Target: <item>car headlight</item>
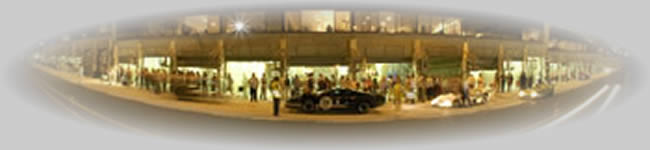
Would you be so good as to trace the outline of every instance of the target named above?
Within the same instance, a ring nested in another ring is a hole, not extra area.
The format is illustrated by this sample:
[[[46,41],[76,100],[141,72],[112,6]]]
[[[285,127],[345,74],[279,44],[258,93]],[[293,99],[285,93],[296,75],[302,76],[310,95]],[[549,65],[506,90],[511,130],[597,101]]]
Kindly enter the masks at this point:
[[[521,91],[517,94],[521,97],[527,96],[525,95],[527,94],[523,91]]]
[[[537,97],[538,95],[539,94],[535,91],[534,90],[531,94],[532,97]]]

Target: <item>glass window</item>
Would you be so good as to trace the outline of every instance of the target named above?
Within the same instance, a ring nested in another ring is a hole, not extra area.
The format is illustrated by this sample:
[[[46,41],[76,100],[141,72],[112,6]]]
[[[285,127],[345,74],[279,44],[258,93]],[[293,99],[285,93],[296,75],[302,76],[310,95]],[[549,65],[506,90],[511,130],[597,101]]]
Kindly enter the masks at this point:
[[[431,19],[431,32],[429,33],[436,34],[442,34],[446,33],[445,29],[446,25],[444,23],[444,19],[442,17],[434,16]]]
[[[175,30],[178,23],[179,22],[171,19],[161,19],[159,20],[152,20],[149,24],[149,33],[152,35],[156,36],[169,35],[173,35]],[[106,26],[103,32],[99,31],[102,33],[109,33],[110,31],[110,27]]]
[[[420,33],[432,33],[432,28],[431,22],[432,24],[431,17],[432,16],[423,16],[421,15],[416,18],[418,18],[417,21],[418,23],[417,28],[417,32]]]
[[[355,19],[353,27],[353,31],[358,32],[377,32],[379,28],[378,27],[378,14],[380,13],[372,12],[355,12],[354,19]]]
[[[193,33],[191,34],[198,33],[205,33],[206,30],[208,26],[208,21],[207,16],[203,15],[199,15],[201,16],[191,16],[185,17],[184,24],[185,27],[187,27],[188,32]]]
[[[443,18],[436,16],[418,16],[418,33],[431,34],[440,34],[444,31],[445,27]]]
[[[528,41],[529,40],[536,41],[541,39],[542,34],[540,30],[533,28],[527,28],[529,29],[525,29],[522,33],[522,40]]]
[[[351,30],[351,24],[350,20],[351,14],[349,11],[336,11],[335,14],[335,31],[338,32],[350,32]]]
[[[221,28],[220,21],[220,17],[218,16],[208,16],[207,20],[208,18],[207,32],[211,34],[218,33],[219,33]]]
[[[461,23],[461,19],[455,18],[445,18],[444,21],[444,25],[443,30],[444,28],[444,34],[455,35],[460,35],[462,32]]]
[[[416,15],[410,14],[402,14],[399,16],[398,27],[397,32],[402,33],[412,33],[415,31],[416,25],[416,19],[417,19]]]
[[[243,20],[244,22],[245,27],[251,32],[264,32],[266,31],[265,16],[264,12],[245,12],[239,14]]]
[[[386,33],[395,33],[396,31],[395,27],[396,25],[395,13],[391,12],[379,12],[379,32]]]
[[[301,18],[303,31],[312,32],[331,32],[333,31],[334,19],[334,11],[332,10],[303,10],[302,13]]]
[[[238,26],[239,28],[235,27],[238,25],[243,25],[243,24],[241,20],[243,19],[239,18],[235,15],[229,14],[231,15],[222,16],[224,17],[223,20],[224,31],[227,33],[232,33],[238,31],[238,29],[242,30],[244,29],[243,26]]]
[[[301,21],[300,12],[296,11],[289,11],[285,12],[285,31],[290,32],[298,32],[300,31],[300,27]]]
[[[267,12],[266,15],[266,28],[268,32],[282,32],[282,13],[280,12]]]
[[[266,30],[265,20],[265,16],[263,12],[243,12],[239,13],[235,13],[234,15],[231,15],[226,18],[224,18],[224,26],[226,27],[225,31],[229,33],[234,32],[265,32]]]

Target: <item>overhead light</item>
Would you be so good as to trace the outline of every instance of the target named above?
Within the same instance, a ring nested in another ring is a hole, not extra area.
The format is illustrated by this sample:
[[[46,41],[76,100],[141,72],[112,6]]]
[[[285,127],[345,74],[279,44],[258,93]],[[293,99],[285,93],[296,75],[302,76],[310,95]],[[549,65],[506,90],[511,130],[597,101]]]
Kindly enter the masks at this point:
[[[241,22],[236,22],[234,25],[236,30],[239,31],[241,31],[245,29],[245,24]]]

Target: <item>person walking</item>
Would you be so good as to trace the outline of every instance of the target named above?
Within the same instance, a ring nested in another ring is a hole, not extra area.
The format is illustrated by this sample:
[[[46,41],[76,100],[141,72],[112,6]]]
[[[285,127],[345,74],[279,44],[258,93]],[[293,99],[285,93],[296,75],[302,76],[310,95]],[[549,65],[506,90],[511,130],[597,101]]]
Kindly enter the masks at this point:
[[[279,114],[280,101],[282,96],[281,95],[281,85],[279,77],[275,76],[271,82],[271,88],[273,99],[273,115],[277,117]]]
[[[255,73],[252,73],[252,75],[250,79],[248,81],[250,96],[250,101],[253,102],[257,102],[257,90],[259,82],[259,81],[255,75]]]

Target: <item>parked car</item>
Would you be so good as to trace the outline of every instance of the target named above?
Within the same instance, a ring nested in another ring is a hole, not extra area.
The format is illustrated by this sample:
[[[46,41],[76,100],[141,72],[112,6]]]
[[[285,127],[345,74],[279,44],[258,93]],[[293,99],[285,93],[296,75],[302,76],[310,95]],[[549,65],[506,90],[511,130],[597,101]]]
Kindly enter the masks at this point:
[[[351,109],[359,113],[367,113],[369,110],[384,105],[386,100],[385,97],[380,95],[357,91],[349,89],[333,89],[318,93],[310,94],[305,94],[291,98],[285,104],[285,108],[296,109],[300,111],[310,113],[320,111],[324,111],[346,109],[350,110]]]

